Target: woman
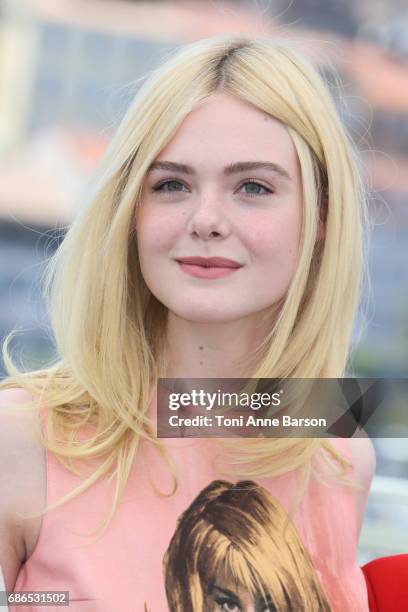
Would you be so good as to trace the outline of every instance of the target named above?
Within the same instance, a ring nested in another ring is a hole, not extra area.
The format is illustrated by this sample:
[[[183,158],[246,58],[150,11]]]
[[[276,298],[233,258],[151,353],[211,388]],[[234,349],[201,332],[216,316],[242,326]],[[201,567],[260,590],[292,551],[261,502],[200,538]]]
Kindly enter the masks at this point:
[[[252,481],[240,481],[235,484],[219,480],[211,483],[202,491],[180,517],[165,557],[166,592],[171,612],[193,612],[200,610],[211,612],[222,610],[269,612],[330,610],[329,606],[311,562],[292,523],[286,523],[287,515],[281,504],[271,496],[267,490]]]
[[[10,376],[4,383],[1,451],[5,498],[0,514],[8,539],[0,552],[7,588],[22,590],[49,588],[67,590],[80,610],[140,610],[147,600],[154,611],[166,608],[160,561],[183,506],[225,469],[259,480],[290,510],[297,505],[294,522],[319,573],[332,610],[368,610],[364,579],[356,561],[356,546],[373,467],[373,453],[369,441],[301,439],[219,440],[158,440],[154,432],[157,378],[268,377],[343,377],[361,278],[364,196],[353,150],[323,81],[306,60],[283,41],[230,35],[203,40],[183,48],[145,80],[103,160],[92,197],[74,221],[50,265],[47,286],[52,324],[60,358],[44,370],[20,374],[3,347]],[[112,508],[95,541],[89,537],[105,508]],[[39,408],[43,437],[41,444],[32,440]],[[46,499],[47,511],[26,517],[27,500],[36,512]],[[22,458],[7,469],[8,448]],[[318,475],[324,468],[332,473],[330,487]],[[215,466],[216,452],[226,466]],[[354,472],[357,488],[347,485]]]

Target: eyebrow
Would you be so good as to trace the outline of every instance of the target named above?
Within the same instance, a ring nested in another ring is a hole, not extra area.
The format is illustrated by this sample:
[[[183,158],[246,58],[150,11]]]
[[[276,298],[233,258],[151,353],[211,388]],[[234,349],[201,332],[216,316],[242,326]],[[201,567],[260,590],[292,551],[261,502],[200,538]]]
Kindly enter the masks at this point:
[[[245,171],[260,169],[269,171],[279,175],[287,180],[292,180],[287,171],[277,163],[264,161],[238,161],[226,166],[223,170],[223,174],[227,176]],[[195,171],[191,166],[180,163],[168,161],[155,161],[149,167],[147,173],[157,170],[174,171],[195,176]]]
[[[237,594],[225,588],[219,586],[215,583],[213,583],[210,588],[211,595],[215,589],[224,594],[230,597],[236,605],[241,605],[240,599]],[[266,599],[261,596],[258,596],[256,605],[259,607],[259,605],[263,606],[267,605],[271,612],[277,612],[277,609],[270,594],[266,595]]]
[[[233,592],[227,589],[221,587],[215,584],[213,584],[211,590],[212,592],[215,588],[216,589],[222,593],[223,593],[231,598],[236,604],[240,605],[240,600],[238,596]]]

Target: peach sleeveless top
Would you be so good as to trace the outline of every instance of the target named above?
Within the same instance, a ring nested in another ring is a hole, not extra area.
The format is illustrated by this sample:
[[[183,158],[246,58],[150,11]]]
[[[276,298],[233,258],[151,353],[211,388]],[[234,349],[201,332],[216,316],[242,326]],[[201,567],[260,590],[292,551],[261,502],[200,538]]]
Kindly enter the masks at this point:
[[[111,505],[114,483],[105,478],[77,497],[44,516],[36,549],[18,573],[15,591],[69,591],[70,604],[68,608],[54,605],[30,607],[10,606],[10,611],[21,612],[29,610],[91,612],[144,612],[146,602],[149,612],[164,612],[168,609],[163,576],[163,558],[176,527],[177,519],[202,489],[215,479],[227,479],[219,474],[213,460],[215,439],[163,439],[178,469],[179,485],[175,494],[165,497],[158,494],[155,488],[168,493],[172,485],[169,469],[150,442],[142,441],[134,461],[123,499],[107,529],[101,536],[88,535],[98,527]],[[333,612],[369,612],[365,579],[356,559],[357,536],[354,489],[338,483],[329,487],[313,477],[293,521],[315,568]],[[80,483],[80,478],[63,467],[53,454],[47,452],[47,504],[51,504]],[[276,478],[256,478],[257,482],[267,489],[287,510],[296,485],[295,472],[290,472]],[[351,464],[350,476],[353,470],[351,453],[348,439],[333,439],[334,445]]]

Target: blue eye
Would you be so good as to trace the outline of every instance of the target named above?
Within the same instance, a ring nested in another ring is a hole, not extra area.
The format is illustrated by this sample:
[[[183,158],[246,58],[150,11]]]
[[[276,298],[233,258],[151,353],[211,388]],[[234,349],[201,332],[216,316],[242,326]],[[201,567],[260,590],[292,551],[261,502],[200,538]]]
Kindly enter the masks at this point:
[[[180,181],[173,179],[172,180],[168,180],[160,184],[153,187],[153,191],[156,192],[165,192],[180,191],[177,189],[172,188],[166,189],[163,188],[167,185],[179,185],[183,186],[183,185]]]
[[[272,190],[257,182],[253,180],[247,180],[241,187],[241,188],[247,185],[256,186],[254,187],[260,188],[264,190],[264,193],[259,193],[259,191],[255,191],[246,192],[245,196],[246,195],[247,195],[251,197],[257,196],[261,196],[273,193],[273,191]]]
[[[268,195],[275,192],[273,190],[268,188],[254,180],[248,180],[240,186],[239,190],[245,187],[244,195],[251,197],[262,196]],[[182,182],[175,179],[170,179],[154,186],[152,189],[155,193],[159,192],[166,193],[179,192],[185,191],[185,186]]]

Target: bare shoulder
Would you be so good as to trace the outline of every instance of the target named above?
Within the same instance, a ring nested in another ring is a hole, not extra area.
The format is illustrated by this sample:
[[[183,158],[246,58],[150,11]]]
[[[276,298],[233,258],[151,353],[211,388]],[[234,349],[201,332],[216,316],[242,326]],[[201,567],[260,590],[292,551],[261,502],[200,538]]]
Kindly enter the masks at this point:
[[[360,485],[362,489],[356,490],[355,496],[357,533],[359,535],[363,523],[370,489],[376,468],[376,457],[374,445],[368,436],[365,433],[363,437],[350,438],[349,441],[351,451],[353,458],[353,470],[356,483]]]
[[[40,426],[38,411],[32,408],[23,409],[23,406],[33,400],[31,394],[22,389],[6,389],[0,391],[0,560],[7,589],[12,589],[20,567],[32,553],[38,539],[42,521],[41,517],[37,518],[24,519],[25,513],[38,511],[44,506],[46,495],[46,453],[39,440]]]

